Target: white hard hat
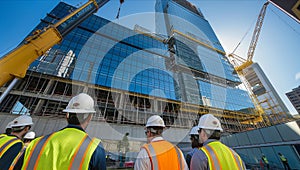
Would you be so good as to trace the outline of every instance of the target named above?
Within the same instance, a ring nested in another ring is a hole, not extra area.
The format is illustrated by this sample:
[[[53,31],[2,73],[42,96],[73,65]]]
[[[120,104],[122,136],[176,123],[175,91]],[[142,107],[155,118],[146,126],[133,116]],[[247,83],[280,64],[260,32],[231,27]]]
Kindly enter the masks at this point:
[[[94,108],[94,99],[93,101],[92,97],[85,93],[81,93],[73,97],[69,102],[66,108],[66,109],[63,110],[63,112],[76,113],[94,113],[96,112]]]
[[[11,129],[11,125],[13,124],[13,121],[12,121],[8,123],[5,129]]]
[[[31,131],[27,133],[26,134],[24,137],[24,139],[34,139],[35,137],[35,132]]]
[[[22,115],[18,117],[13,120],[11,126],[12,128],[17,127],[19,127],[29,125],[33,125],[32,118],[30,116],[26,115]]]
[[[154,116],[151,116],[148,120],[146,124],[146,127],[165,127],[164,121],[163,120],[160,116],[156,115],[152,115]]]
[[[221,124],[219,120],[214,116],[211,114],[206,114],[202,116],[201,116],[199,120],[198,128],[213,130],[220,130],[222,132],[223,130],[221,126]]]
[[[199,135],[199,132],[198,134],[199,127],[198,126],[194,126],[190,131],[189,135]]]

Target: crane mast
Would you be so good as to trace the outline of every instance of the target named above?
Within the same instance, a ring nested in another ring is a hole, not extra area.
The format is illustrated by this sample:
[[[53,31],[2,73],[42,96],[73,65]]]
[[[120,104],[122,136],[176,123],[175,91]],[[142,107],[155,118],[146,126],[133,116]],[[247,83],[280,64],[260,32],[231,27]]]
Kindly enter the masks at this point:
[[[243,63],[235,68],[237,71],[241,71],[251,65],[252,65],[253,61],[252,61],[257,44],[259,36],[261,31],[261,27],[262,27],[266,11],[267,7],[269,3],[270,2],[266,2],[263,6],[259,14],[255,27],[252,37],[252,38],[248,51],[247,55],[247,59],[246,62]],[[228,54],[231,55],[235,55],[233,54]]]
[[[249,47],[247,55],[247,59],[248,61],[252,61],[253,55],[254,57],[254,52],[256,48],[259,36],[261,31],[261,27],[262,27],[266,11],[267,6],[269,3],[270,2],[266,2],[263,6],[258,17],[254,31],[252,38],[252,40]]]
[[[245,69],[253,64],[253,61],[252,61],[257,44],[258,40],[261,30],[266,12],[267,7],[269,3],[270,2],[266,2],[263,6],[259,14],[255,27],[252,37],[252,38],[248,51],[247,55],[247,59],[245,59],[233,53],[232,53],[228,55],[232,64],[234,65],[236,71],[247,90],[254,105],[256,109],[256,113],[257,119],[253,121],[255,122],[261,122],[264,115],[264,111],[258,100],[256,95],[253,92],[250,84],[244,75],[244,69]],[[265,119],[267,124],[269,124],[268,119]]]

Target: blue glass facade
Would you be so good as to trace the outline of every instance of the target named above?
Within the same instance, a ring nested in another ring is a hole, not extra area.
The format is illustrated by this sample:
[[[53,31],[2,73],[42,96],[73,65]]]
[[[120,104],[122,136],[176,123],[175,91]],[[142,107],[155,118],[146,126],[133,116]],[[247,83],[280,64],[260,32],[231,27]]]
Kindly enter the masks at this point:
[[[204,19],[200,11],[196,11],[194,7],[191,11],[177,3],[172,1],[164,1],[161,3],[168,3],[168,7],[167,12],[178,17],[183,17],[184,22],[192,22],[188,24],[178,24],[178,18],[169,17],[165,28],[172,27],[173,30],[172,35],[175,40],[173,44],[175,55],[170,52],[170,45],[149,36],[144,35],[119,25],[97,16],[92,16],[85,20],[82,24],[66,35],[60,44],[55,46],[37,60],[30,66],[30,70],[50,75],[88,83],[104,87],[131,92],[148,96],[153,96],[180,102],[195,104],[200,106],[204,105],[215,108],[246,113],[251,113],[254,107],[249,97],[246,92],[235,87],[240,81],[234,71],[232,66],[224,55],[224,51],[208,22]],[[52,10],[37,28],[42,28],[49,23],[55,22],[75,8],[61,2],[56,8]],[[174,70],[173,63],[179,68],[187,68],[187,71],[182,71]],[[159,4],[159,0],[156,5],[157,11]],[[179,16],[177,11],[181,11]]]
[[[176,82],[173,78],[173,72],[166,70],[166,63],[167,45],[151,37],[136,33],[132,30],[110,22],[102,18],[95,16],[91,16],[78,27],[68,34],[64,39],[61,44],[55,46],[51,49],[42,57],[31,65],[30,70],[40,72],[51,75],[62,77],[97,85],[148,95],[152,95],[174,100],[180,100],[180,96],[176,94],[175,87],[178,86]],[[53,22],[67,14],[65,11],[71,11],[75,9],[61,2],[44,20],[46,22]],[[42,23],[36,28],[43,28],[46,23]],[[156,92],[157,90],[161,93]]]
[[[179,2],[171,0],[169,0],[168,3],[167,9],[165,11],[170,15],[169,22],[170,26],[174,29],[178,30],[183,33],[186,34],[191,33],[195,35],[202,41],[207,44],[208,44],[217,49],[224,52],[224,50],[214,32],[207,20],[205,20],[203,16],[191,11],[185,7],[180,4],[180,0]]]
[[[203,72],[205,72],[222,78],[235,82],[240,82],[240,80],[237,75],[238,74],[234,74],[234,69],[227,59],[224,54],[219,53],[210,48],[205,47],[205,46],[197,44],[197,43],[183,37],[177,34],[175,34],[176,38],[176,52],[177,56],[176,60],[178,64]]]
[[[197,85],[197,90],[190,90],[195,88],[195,83],[190,87],[189,83],[183,83],[179,86],[185,89],[185,97],[183,101],[232,111],[239,111],[245,113],[253,113],[254,106],[247,92],[236,87],[241,83],[241,82],[233,67],[229,62],[225,54],[225,52],[213,30],[208,22],[201,13],[201,11],[187,1],[183,0],[156,0],[156,12],[168,14],[166,15],[161,15],[157,14],[156,23],[157,24],[156,31],[159,32],[165,32],[169,37],[173,37],[173,41],[174,55],[172,56],[178,66],[190,69],[190,71],[180,73],[178,82],[195,81]],[[165,23],[165,29],[160,25],[161,21]],[[199,93],[197,96],[198,100],[195,100],[195,93]],[[182,81],[180,79],[182,76]]]
[[[222,108],[228,110],[236,111],[240,111],[248,113],[252,113],[253,112],[253,108],[249,108],[252,104],[252,102],[248,95],[246,91],[229,87],[225,87],[217,85],[202,81],[198,81],[199,84],[201,96],[205,98],[208,106],[209,105],[218,108]]]

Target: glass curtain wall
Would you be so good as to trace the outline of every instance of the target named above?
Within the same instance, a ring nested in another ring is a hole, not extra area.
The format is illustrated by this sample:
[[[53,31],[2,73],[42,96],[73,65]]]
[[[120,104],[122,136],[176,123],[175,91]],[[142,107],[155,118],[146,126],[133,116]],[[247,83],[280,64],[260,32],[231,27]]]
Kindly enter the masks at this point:
[[[186,0],[156,0],[156,12],[168,14],[166,15],[157,15],[156,20],[156,32],[165,32],[169,37],[173,38],[173,42],[174,54],[170,56],[178,66],[190,70],[178,73],[178,82],[181,82],[180,87],[184,90],[182,98],[182,101],[190,103],[198,104],[210,107],[250,114],[254,113],[254,106],[247,92],[237,87],[241,82],[233,67],[226,58],[225,52],[213,30],[208,22],[204,17],[200,10]],[[166,30],[162,29],[162,24],[165,25]],[[187,81],[193,82],[195,83],[186,83]],[[193,95],[197,92],[197,96]],[[190,90],[196,88],[196,90]]]

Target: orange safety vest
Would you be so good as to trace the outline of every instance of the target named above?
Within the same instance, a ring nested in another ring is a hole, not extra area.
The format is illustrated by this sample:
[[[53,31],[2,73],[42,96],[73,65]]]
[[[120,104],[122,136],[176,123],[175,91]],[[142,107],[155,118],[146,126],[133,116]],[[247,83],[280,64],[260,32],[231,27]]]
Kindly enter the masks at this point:
[[[227,169],[234,170],[244,170],[245,168],[245,166],[239,155],[231,149],[223,144],[219,141],[213,141],[202,147],[201,148],[202,151],[204,152],[208,159],[208,162],[210,170],[229,170]]]
[[[23,165],[22,169],[58,169],[56,170],[63,169],[88,169],[90,160],[94,151],[100,142],[100,140],[96,138],[91,139],[85,132],[75,128],[67,128],[62,130],[43,137],[38,138],[32,141],[27,148],[25,152]]]
[[[154,141],[148,144],[143,145],[142,148],[144,148],[147,152],[149,156],[151,164],[152,170],[160,170],[169,169],[176,170],[180,170],[184,169],[184,164],[183,166],[181,151],[175,146],[169,142],[164,140],[160,140],[162,141]]]

